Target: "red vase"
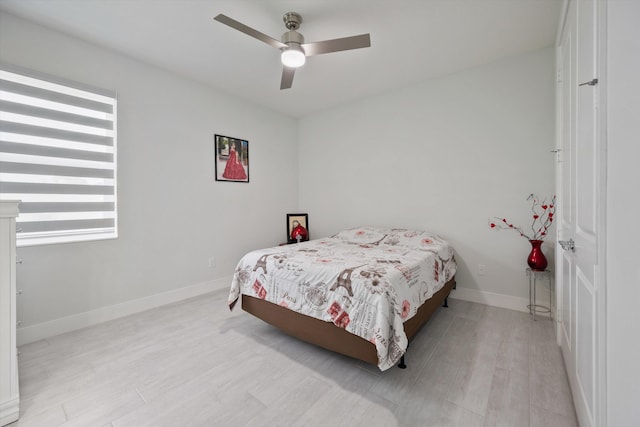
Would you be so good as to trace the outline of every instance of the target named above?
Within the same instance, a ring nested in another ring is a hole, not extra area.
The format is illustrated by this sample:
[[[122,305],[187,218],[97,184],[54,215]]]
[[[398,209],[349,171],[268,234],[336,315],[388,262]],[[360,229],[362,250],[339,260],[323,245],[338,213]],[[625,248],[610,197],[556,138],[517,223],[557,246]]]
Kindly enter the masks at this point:
[[[532,271],[544,271],[548,264],[547,260],[541,249],[541,246],[543,242],[542,240],[530,240],[532,247],[531,251],[528,257],[527,262]]]

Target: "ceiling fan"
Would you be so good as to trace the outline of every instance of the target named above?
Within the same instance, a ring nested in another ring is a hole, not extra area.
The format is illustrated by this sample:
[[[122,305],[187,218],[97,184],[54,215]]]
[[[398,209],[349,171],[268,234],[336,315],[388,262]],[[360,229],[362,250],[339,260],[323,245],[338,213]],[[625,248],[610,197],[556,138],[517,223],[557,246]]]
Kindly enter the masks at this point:
[[[296,31],[302,22],[302,18],[300,14],[293,12],[284,13],[283,20],[288,31],[283,34],[280,41],[239,22],[223,14],[218,15],[213,19],[281,50],[281,59],[283,67],[280,90],[291,88],[296,67],[304,65],[307,56],[311,56],[328,53],[368,47],[371,46],[369,33],[348,37],[309,43],[305,43],[303,35]]]

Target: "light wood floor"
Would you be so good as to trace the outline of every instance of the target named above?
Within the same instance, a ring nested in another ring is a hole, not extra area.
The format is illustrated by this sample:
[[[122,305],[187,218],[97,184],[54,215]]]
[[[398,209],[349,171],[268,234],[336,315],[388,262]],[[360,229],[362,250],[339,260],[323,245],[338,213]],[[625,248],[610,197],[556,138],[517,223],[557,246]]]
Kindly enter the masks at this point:
[[[368,426],[577,426],[567,379],[550,320],[531,321],[528,314],[450,299],[450,308],[441,308],[414,340],[407,355],[408,368],[384,371],[318,348],[289,337],[238,309],[230,313],[226,306],[226,291],[221,291],[20,347],[21,420],[11,426],[109,426]]]

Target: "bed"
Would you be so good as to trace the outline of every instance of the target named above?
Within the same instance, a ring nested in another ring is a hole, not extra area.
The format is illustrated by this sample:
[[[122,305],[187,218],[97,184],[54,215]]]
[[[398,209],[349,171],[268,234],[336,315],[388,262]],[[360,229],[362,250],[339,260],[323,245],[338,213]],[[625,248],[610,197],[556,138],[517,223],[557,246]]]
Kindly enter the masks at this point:
[[[360,227],[343,231],[331,237],[253,251],[242,257],[235,270],[228,300],[231,309],[241,300],[242,309],[293,336],[324,348],[377,365],[383,371],[401,362],[410,340],[445,300],[455,285],[456,264],[453,249],[445,240],[432,233],[414,230]]]

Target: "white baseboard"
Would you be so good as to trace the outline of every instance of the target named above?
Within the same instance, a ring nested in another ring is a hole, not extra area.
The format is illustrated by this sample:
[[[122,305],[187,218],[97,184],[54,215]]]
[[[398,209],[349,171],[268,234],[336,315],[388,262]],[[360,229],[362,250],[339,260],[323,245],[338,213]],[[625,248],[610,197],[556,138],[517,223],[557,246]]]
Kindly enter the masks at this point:
[[[17,345],[19,346],[57,335],[137,313],[197,296],[217,290],[229,288],[233,276],[229,276],[165,292],[134,300],[128,301],[118,304],[37,324],[23,327],[17,329]]]
[[[4,426],[9,424],[19,419],[19,398],[14,398],[0,403],[0,426]]]
[[[503,308],[529,313],[527,306],[530,303],[528,299],[489,292],[471,289],[458,286],[457,289],[453,290],[450,295],[451,298],[458,299]]]

